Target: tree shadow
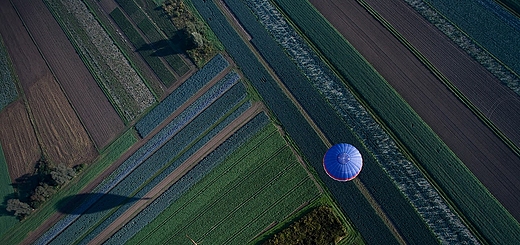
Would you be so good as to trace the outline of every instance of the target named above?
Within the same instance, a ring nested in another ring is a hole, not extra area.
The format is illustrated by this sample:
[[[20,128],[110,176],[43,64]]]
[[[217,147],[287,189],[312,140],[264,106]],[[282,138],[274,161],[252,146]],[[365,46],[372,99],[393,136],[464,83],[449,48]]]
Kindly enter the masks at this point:
[[[146,198],[128,197],[119,195],[99,193],[82,193],[84,194],[71,195],[63,198],[55,204],[55,208],[61,213],[66,214],[86,214],[95,213],[111,209],[127,203],[134,202],[141,199],[145,200],[150,198]]]
[[[17,198],[24,202],[28,202],[29,198],[34,190],[42,180],[42,176],[35,174],[25,174],[15,179],[15,180],[11,185],[15,188],[18,194]]]
[[[185,54],[187,50],[194,49],[193,43],[189,41],[191,36],[183,29],[182,30],[177,30],[173,36],[169,39],[165,39],[150,43],[145,44],[135,50],[138,51],[152,51],[151,56],[159,57],[163,57],[171,55],[180,54]]]

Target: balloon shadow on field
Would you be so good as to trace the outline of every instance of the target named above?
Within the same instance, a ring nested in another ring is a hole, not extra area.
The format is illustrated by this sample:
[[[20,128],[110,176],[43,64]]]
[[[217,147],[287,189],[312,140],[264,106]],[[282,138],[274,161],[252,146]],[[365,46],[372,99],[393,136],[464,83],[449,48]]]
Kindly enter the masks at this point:
[[[111,194],[97,193],[84,193],[82,194],[72,195],[63,198],[55,204],[55,208],[61,213],[66,214],[86,214],[95,213],[103,211],[112,209],[125,204],[134,202],[141,199],[145,200],[151,198],[144,198],[130,197],[118,195]]]

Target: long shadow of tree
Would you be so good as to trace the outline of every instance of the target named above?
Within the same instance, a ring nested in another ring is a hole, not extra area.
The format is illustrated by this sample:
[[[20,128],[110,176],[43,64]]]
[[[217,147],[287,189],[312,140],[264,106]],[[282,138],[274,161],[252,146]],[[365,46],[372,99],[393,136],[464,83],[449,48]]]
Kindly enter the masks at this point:
[[[186,51],[191,49],[196,48],[196,46],[193,41],[191,35],[184,29],[181,30],[177,30],[173,36],[169,39],[165,39],[143,45],[135,51],[154,51],[150,56],[163,57],[176,54],[186,54]]]
[[[98,193],[85,193],[65,197],[56,203],[55,208],[60,212],[64,214],[86,214],[95,213],[111,209],[130,202],[134,202],[138,200],[145,199],[149,198],[144,198],[128,197],[119,195]]]

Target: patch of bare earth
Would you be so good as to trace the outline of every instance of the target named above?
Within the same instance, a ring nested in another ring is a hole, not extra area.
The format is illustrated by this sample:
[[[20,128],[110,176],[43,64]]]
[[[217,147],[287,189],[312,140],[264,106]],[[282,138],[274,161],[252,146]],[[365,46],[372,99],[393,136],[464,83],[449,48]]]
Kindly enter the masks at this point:
[[[309,0],[332,24],[374,67],[397,91],[503,205],[515,217],[520,220],[520,183],[520,158],[513,152],[460,101],[403,45],[359,4],[354,1],[345,1],[331,0],[325,1]],[[477,107],[488,108],[484,110],[500,128],[500,123],[509,122],[508,128],[518,132],[518,127],[512,129],[516,124],[510,121],[520,121],[516,99],[511,99],[507,92],[499,90],[501,85],[490,74],[455,47],[440,33],[405,6],[400,5],[395,1],[368,0],[368,2],[402,33],[407,35],[404,37],[418,47],[420,51],[466,95],[474,102]],[[496,88],[500,93],[487,93]],[[474,96],[470,97],[471,92]]]
[[[32,116],[35,123],[37,133],[42,143],[42,151],[47,154],[48,159],[55,163],[63,163],[69,166],[85,163],[89,163],[97,156],[97,152],[93,144],[64,94],[60,89],[58,85],[49,72],[47,76],[42,77],[25,92]]]
[[[72,45],[46,6],[42,1],[19,0],[13,2],[25,25],[50,69],[60,85],[93,140],[99,148],[103,148],[120,134],[124,128],[124,124],[115,110],[84,64]]]
[[[38,144],[37,139],[27,113],[25,106],[21,100],[18,100],[7,107],[0,114],[0,142],[6,158],[9,173],[12,181],[13,181],[26,174],[32,174],[34,170],[35,164],[39,159],[41,155],[40,148]]]

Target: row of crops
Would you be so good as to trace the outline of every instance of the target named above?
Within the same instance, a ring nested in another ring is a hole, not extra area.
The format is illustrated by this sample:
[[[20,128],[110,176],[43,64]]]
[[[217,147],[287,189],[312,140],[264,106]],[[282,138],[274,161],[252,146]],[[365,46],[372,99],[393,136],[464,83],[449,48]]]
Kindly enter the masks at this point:
[[[81,0],[68,1],[48,0],[46,2],[52,12],[69,38],[98,83],[121,116],[126,121],[131,121],[156,101],[154,96],[141,77],[134,69],[121,51],[87,7]]]
[[[140,38],[135,36],[140,34],[130,30],[128,34],[125,32],[135,47],[156,72],[160,71],[158,75],[166,86],[170,86],[177,79],[170,77],[174,75],[179,77],[187,73],[191,69],[179,54],[181,51],[179,45],[174,43],[169,39],[174,36],[170,33],[175,31],[173,24],[163,17],[159,18],[160,11],[142,8],[133,1],[121,1],[116,1],[129,19],[119,13],[120,9],[115,9],[112,15],[118,18],[116,21],[125,25],[124,30],[128,30],[130,28],[134,29],[134,25],[140,30],[146,40]],[[169,66],[162,64],[160,58],[164,59]],[[144,43],[132,41],[145,41]],[[155,16],[152,20],[149,16]],[[174,73],[169,72],[171,68]]]
[[[98,194],[92,195],[68,215],[54,226],[39,239],[35,244],[70,244],[76,241],[88,242],[131,206],[130,199],[114,199],[114,195],[129,198],[140,198],[154,187],[219,132],[251,106],[249,102],[245,103],[246,97],[246,89],[242,83],[236,83],[236,76],[231,75],[214,85],[227,84],[234,84],[230,89],[207,107],[199,106],[201,102],[196,102],[190,106],[130,156],[109,176],[91,192]],[[207,94],[222,94],[220,89],[208,90]],[[122,207],[106,208],[107,203]],[[201,101],[207,101],[203,95]]]
[[[137,222],[141,220],[154,220],[146,226],[129,224],[136,235],[129,240],[127,244],[139,244],[145,242],[156,244],[180,244],[186,241],[185,233],[197,241],[207,241],[213,244],[243,244],[274,222],[278,222],[302,204],[311,200],[319,194],[317,189],[273,125],[264,126],[267,120],[265,114],[261,114],[254,126],[256,130],[249,128],[236,133],[230,140],[221,146],[198,165],[202,166],[216,161],[221,162],[203,179],[199,181],[185,194],[169,205],[160,202],[156,205],[168,206],[160,215],[146,218],[147,214],[140,214],[136,217],[143,216]],[[111,238],[108,244],[121,244],[127,241],[128,229]],[[240,134],[258,132],[259,124],[264,128],[249,141],[242,139]],[[231,148],[226,143],[238,142]],[[238,150],[234,151],[239,146]]]
[[[142,137],[146,137],[151,132],[171,114],[194,95],[227,67],[229,66],[229,62],[220,54],[218,54],[203,67],[201,69],[191,76],[155,107],[135,124],[135,128]]]
[[[228,52],[258,92],[268,107],[280,122],[283,128],[298,146],[303,155],[314,168],[318,170],[322,168],[321,163],[323,155],[327,147],[301,114],[293,103],[288,98],[246,44],[227,21],[226,17],[222,14],[213,1],[204,1],[191,1],[197,10],[213,30]],[[364,197],[354,185],[341,185],[329,178],[324,171],[317,171],[318,175],[329,188],[334,197],[341,204],[341,208],[348,214],[356,227],[369,242],[384,244],[394,244],[398,242]],[[389,181],[382,169],[373,167],[371,156],[366,151],[361,153],[366,156],[364,170],[360,177],[364,176],[372,179],[383,187],[377,186],[370,190],[385,199],[381,202],[387,206],[391,204],[396,213],[408,214],[412,208],[407,201],[398,198],[401,194],[396,188],[392,189],[393,184]],[[324,116],[312,119],[321,121],[323,126],[328,126],[328,137],[338,135],[331,141],[338,142],[354,142],[355,137],[350,135],[350,130],[342,127],[342,123],[329,106],[320,106],[322,102],[313,104],[316,110],[324,110]],[[426,228],[420,220],[410,225],[410,231],[414,230],[420,237]],[[297,82],[306,80],[296,77],[292,80]],[[279,65],[284,70],[283,64],[274,63],[272,67]],[[311,103],[315,102],[311,95],[309,99]],[[313,91],[303,86],[302,90]],[[278,46],[275,44],[271,49]]]
[[[13,72],[9,56],[2,40],[0,36],[0,111],[10,103],[14,101],[18,97],[18,93],[16,87],[16,81],[14,72]]]
[[[397,164],[392,167],[398,167],[405,163],[411,166],[410,162],[403,162],[404,157],[395,148],[387,135],[382,131],[380,127],[339,82],[322,76],[314,77],[315,80],[311,81],[305,76],[327,71],[324,66],[318,66],[318,58],[308,59],[312,56],[310,48],[303,49],[302,39],[299,43],[295,38],[296,32],[286,33],[288,26],[277,24],[284,19],[274,17],[277,9],[269,8],[260,16],[257,11],[257,18],[250,14],[243,14],[252,12],[248,7],[237,1],[225,1],[244,27],[253,38],[252,42],[269,64],[280,64],[272,68],[320,128],[332,142],[343,142],[347,139],[345,134],[340,130],[353,130],[350,143],[359,142],[364,144],[370,155],[374,155],[373,149],[378,148],[380,144],[384,145],[384,149],[378,149],[387,153],[380,156],[376,154],[371,164],[378,164],[372,167],[382,168],[379,161],[389,161]],[[434,238],[420,216],[416,213],[415,208],[409,204],[407,199],[395,200],[381,205],[391,214],[393,219],[397,220],[397,227],[404,223],[424,226],[423,233],[417,231],[413,234],[405,234],[405,239],[427,241]],[[419,177],[420,173],[416,171],[409,174],[406,178],[399,176],[398,169],[396,175],[402,180],[407,180]],[[425,206],[430,204],[424,190],[421,190],[421,204]],[[354,128],[350,123],[362,118],[363,127]],[[259,21],[272,21],[273,26],[266,27],[259,24]],[[348,114],[338,112],[337,107],[349,107]],[[282,48],[272,37],[281,39],[286,47]],[[404,202],[409,207],[406,211],[400,208]],[[414,195],[418,194],[417,187],[409,191]],[[266,5],[256,5],[260,12]],[[292,60],[285,54],[292,52],[293,60]],[[372,142],[366,142],[372,137],[378,137]],[[411,218],[403,216],[402,212],[407,212]],[[441,228],[453,228],[452,223]],[[300,67],[292,61],[296,60],[300,62]],[[412,181],[407,182],[412,186],[417,185]],[[381,183],[372,183],[373,187]],[[380,200],[385,197],[375,196]],[[400,229],[413,228],[404,226]],[[442,215],[440,219],[449,215]],[[323,105],[317,108],[316,104]],[[328,96],[323,96],[325,91]],[[423,184],[428,182],[423,179]],[[338,115],[335,119],[332,115]],[[437,201],[441,200],[437,195]],[[436,210],[442,210],[442,206]],[[351,120],[346,122],[345,118]],[[392,183],[393,189],[396,185]],[[382,171],[387,172],[383,167]],[[333,129],[330,125],[334,125]],[[399,161],[395,161],[397,157]]]
[[[450,4],[446,5],[440,1],[410,0],[404,0],[407,3],[460,47],[488,70],[504,84],[518,95],[520,95],[520,62],[517,53],[520,52],[518,45],[514,42],[520,38],[520,20],[505,10],[495,2],[490,0],[481,0],[477,3],[458,3],[452,7]]]
[[[371,153],[374,154],[379,163],[403,193],[407,197],[439,239],[443,242],[453,242],[460,239],[477,242],[462,222],[451,210],[439,194],[431,185],[416,166],[401,153],[394,141],[356,99],[348,89],[344,87],[342,83],[287,22],[284,18],[268,0],[256,0],[247,2],[250,8],[273,37],[286,51],[299,68],[312,84],[328,101],[334,109],[352,129]]]
[[[334,30],[322,16],[308,3],[297,5],[284,0],[276,0],[276,2],[300,29],[316,46],[321,53],[334,67],[339,74],[345,78],[348,83],[364,100],[370,107],[383,121],[392,133],[396,136],[417,162],[437,185],[462,215],[466,222],[470,223],[474,231],[478,232],[483,238],[492,242],[518,240],[518,224],[481,184],[455,155],[451,151],[411,109],[399,96],[384,79],[378,75],[355,49],[350,46],[342,36]],[[381,100],[382,94],[386,96]]]

